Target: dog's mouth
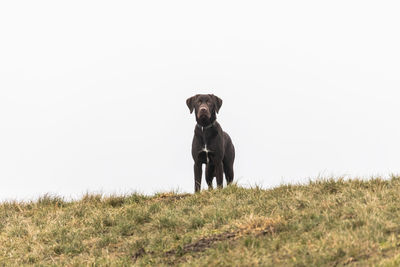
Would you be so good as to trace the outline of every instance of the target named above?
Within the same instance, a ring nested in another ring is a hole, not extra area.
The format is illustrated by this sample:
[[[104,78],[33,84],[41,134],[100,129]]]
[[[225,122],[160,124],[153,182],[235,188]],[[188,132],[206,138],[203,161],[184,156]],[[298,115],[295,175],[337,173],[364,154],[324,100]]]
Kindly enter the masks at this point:
[[[205,108],[201,109],[200,109],[197,114],[197,117],[200,119],[210,119],[211,117],[211,115],[208,109],[203,109]]]
[[[209,116],[206,114],[200,114],[202,115],[198,116],[198,121],[201,125],[205,125],[209,124],[210,120],[210,116]]]
[[[210,116],[209,112],[199,112],[198,117],[200,119],[205,119],[203,118],[207,119],[210,119],[211,116]]]

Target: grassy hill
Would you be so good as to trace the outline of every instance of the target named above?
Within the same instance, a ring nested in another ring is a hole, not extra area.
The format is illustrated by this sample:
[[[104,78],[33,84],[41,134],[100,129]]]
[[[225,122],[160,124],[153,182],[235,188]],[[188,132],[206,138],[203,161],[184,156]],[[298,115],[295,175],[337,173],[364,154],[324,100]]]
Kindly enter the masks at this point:
[[[269,190],[257,188],[247,189],[236,186],[231,186],[222,190],[204,191],[198,194],[177,194],[173,193],[159,194],[149,197],[138,195],[103,197],[99,195],[87,195],[79,201],[65,202],[62,198],[46,196],[32,203],[0,203],[0,265],[100,265],[169,265],[173,264],[201,266],[250,266],[254,265],[273,266],[340,266],[344,265],[359,266],[371,265],[400,266],[400,176],[389,180],[375,179],[365,181],[359,180],[327,180],[312,182],[306,185],[285,185]]]

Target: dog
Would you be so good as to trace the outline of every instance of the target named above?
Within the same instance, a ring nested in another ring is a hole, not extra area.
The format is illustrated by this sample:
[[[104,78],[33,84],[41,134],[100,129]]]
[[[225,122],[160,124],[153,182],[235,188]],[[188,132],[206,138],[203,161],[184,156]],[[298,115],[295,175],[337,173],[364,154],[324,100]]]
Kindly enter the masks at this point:
[[[222,105],[222,99],[212,94],[198,94],[187,99],[186,102],[191,114],[195,111],[196,123],[192,145],[192,155],[194,162],[194,166],[195,192],[199,192],[201,187],[202,169],[202,164],[206,164],[205,175],[206,181],[209,189],[212,189],[212,181],[215,176],[218,188],[223,188],[223,174],[225,173],[226,181],[228,185],[232,183],[234,176],[233,166],[235,157],[235,148],[229,135],[223,131],[216,119],[216,115],[219,111]]]

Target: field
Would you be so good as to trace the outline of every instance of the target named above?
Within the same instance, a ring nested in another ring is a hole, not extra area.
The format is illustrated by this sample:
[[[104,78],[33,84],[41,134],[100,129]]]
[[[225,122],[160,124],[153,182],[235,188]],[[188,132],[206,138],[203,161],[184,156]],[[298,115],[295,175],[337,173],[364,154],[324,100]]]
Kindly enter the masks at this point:
[[[0,204],[0,266],[41,265],[83,266],[89,265],[128,266],[180,265],[185,266],[333,266],[400,266],[400,177],[394,176],[387,180],[377,178],[366,180],[354,179],[350,180],[330,179],[312,181],[304,185],[283,185],[272,189],[244,188],[234,185],[221,190],[203,191],[197,194],[166,193],[147,196],[136,194],[117,196],[86,195],[79,201],[67,201],[55,196],[44,196],[34,202],[6,202]]]

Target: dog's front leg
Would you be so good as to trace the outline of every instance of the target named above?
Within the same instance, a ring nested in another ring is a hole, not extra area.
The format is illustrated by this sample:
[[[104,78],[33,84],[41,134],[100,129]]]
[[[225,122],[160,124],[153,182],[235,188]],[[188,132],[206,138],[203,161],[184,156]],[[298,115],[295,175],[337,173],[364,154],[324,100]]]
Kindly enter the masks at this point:
[[[202,164],[199,164],[195,163],[194,166],[194,170],[195,186],[195,192],[199,192],[201,188],[202,169]]]
[[[213,189],[213,185],[212,184],[213,178],[215,175],[214,170],[215,172],[215,168],[214,165],[210,164],[207,164],[206,167],[206,174],[205,176],[208,187],[208,189]]]

